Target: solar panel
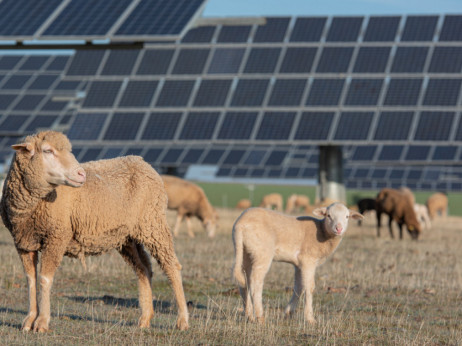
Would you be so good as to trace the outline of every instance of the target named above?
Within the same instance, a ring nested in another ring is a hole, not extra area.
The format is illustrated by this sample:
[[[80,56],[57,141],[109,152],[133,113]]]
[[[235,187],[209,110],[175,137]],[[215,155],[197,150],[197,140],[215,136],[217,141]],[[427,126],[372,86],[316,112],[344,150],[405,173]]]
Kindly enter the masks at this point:
[[[403,179],[405,172],[406,171],[402,169],[398,169],[394,168],[396,169],[392,169],[390,174],[389,179],[396,180],[398,180]]]
[[[224,106],[232,81],[231,79],[227,80],[220,80],[210,79],[212,80],[203,79],[201,82],[194,101],[194,106],[199,107],[213,107]]]
[[[383,80],[381,79],[374,79],[358,78],[352,80],[349,86],[345,102],[346,105],[367,106],[376,105],[382,88]]]
[[[462,15],[446,15],[444,19],[444,23],[439,36],[439,41],[462,41]]]
[[[404,149],[404,146],[400,145],[385,145],[387,146],[383,146],[378,158],[379,161],[395,161],[400,160],[401,157]]]
[[[39,129],[49,129],[56,120],[58,116],[46,115],[37,115],[28,125],[25,130],[26,131],[31,132],[35,132]]]
[[[408,150],[406,154],[405,160],[414,161],[423,161],[427,160],[431,147],[429,146],[420,146],[412,145],[408,147]]]
[[[404,140],[408,139],[414,115],[414,112],[381,112],[378,122],[377,127],[374,138],[376,140]]]
[[[127,149],[124,155],[128,156],[129,155],[133,155],[140,156],[144,149],[145,148],[133,147]]]
[[[220,149],[210,149],[203,160],[202,164],[216,164],[219,162],[225,151],[226,150]]]
[[[199,161],[204,151],[204,149],[197,149],[191,148],[193,149],[189,149],[185,156],[183,158],[182,163],[184,164],[199,163]]]
[[[157,148],[154,148],[147,150],[143,157],[145,160],[146,161],[152,164],[156,162],[163,151],[163,149]]]
[[[237,165],[241,160],[246,151],[244,150],[230,150],[224,159],[223,163],[221,164],[226,165]]]
[[[264,164],[266,166],[280,166],[283,162],[287,155],[287,151],[277,150],[273,150],[269,155]]]
[[[208,73],[211,74],[218,74],[222,73],[227,74],[235,74],[239,72],[240,65],[245,52],[245,48],[216,48],[213,55],[209,68]]]
[[[110,159],[115,158],[120,156],[123,150],[123,148],[108,148],[103,155],[102,159]]]
[[[461,85],[462,79],[430,79],[427,86],[425,96],[423,102],[424,105],[440,105],[438,106],[446,105],[444,106],[456,105],[459,97],[459,93]]]
[[[266,154],[266,151],[262,150],[251,150],[248,154],[243,164],[256,166],[260,165]]]
[[[183,149],[177,148],[169,148],[162,158],[162,163],[165,164],[174,164],[176,163],[183,152]]]
[[[373,112],[342,112],[338,123],[337,128],[335,135],[335,139],[340,140],[363,140],[367,139],[373,115]]]
[[[95,75],[99,67],[103,57],[105,53],[105,50],[78,50],[73,57],[69,67],[65,74],[72,76],[82,76]]]
[[[21,56],[2,56],[0,62],[0,70],[5,70],[9,72],[11,70],[13,70],[18,63],[23,57]],[[0,3],[1,5],[1,1]]]
[[[268,104],[271,106],[296,106],[300,105],[302,96],[305,89],[306,83],[306,79],[277,79],[273,87],[272,92]]]
[[[280,18],[274,17],[272,18],[266,18],[266,24],[258,26],[253,40],[255,42],[261,43],[272,42],[282,42],[284,39],[290,19],[291,18]]]
[[[406,20],[405,26],[401,37],[401,41],[432,41],[438,20],[438,16],[408,16]]]
[[[44,75],[38,75],[35,79],[29,86],[28,88],[32,90],[43,90],[50,89],[51,87],[58,78],[58,76],[56,75],[48,75],[42,74]]]
[[[378,169],[374,169],[372,172],[371,178],[376,179],[385,179],[388,172],[388,170],[386,169],[376,168]]]
[[[375,153],[377,149],[377,146],[357,146],[355,150],[353,156],[352,154],[351,160],[356,161],[372,161],[374,157]]]
[[[250,176],[255,178],[258,177],[263,177],[265,174],[265,170],[260,168],[255,168],[250,171]]]
[[[144,113],[130,113],[114,113],[104,136],[104,140],[133,140],[136,136],[140,125],[144,117]]]
[[[3,84],[2,89],[7,90],[18,90],[23,88],[25,84],[30,80],[31,75],[11,75]]]
[[[388,87],[387,93],[384,101],[384,105],[395,106],[399,105],[406,106],[416,105],[418,100],[422,84],[422,78],[412,78],[404,79],[396,78],[390,80]]]
[[[398,47],[395,55],[391,69],[391,73],[416,73],[423,72],[424,67],[426,60],[428,51],[428,47]]]
[[[438,73],[460,73],[462,68],[462,47],[435,47],[432,58],[429,68],[429,72]]]
[[[0,94],[0,110],[5,110],[9,108],[9,107],[16,98],[16,94]]]
[[[327,18],[323,17],[316,18],[302,17],[297,17],[296,21],[290,37],[290,42],[316,42],[320,41],[321,37]]]
[[[248,57],[247,62],[244,69],[244,73],[272,73],[275,69],[281,50],[280,48],[252,48]]]
[[[443,141],[449,139],[449,135],[451,130],[454,117],[454,112],[436,112],[421,112],[420,118],[415,135],[414,140],[428,140]]]
[[[256,112],[227,112],[226,114],[219,133],[217,139],[238,140],[249,139],[253,129],[258,113]]]
[[[207,43],[211,42],[212,39],[215,32],[216,27],[214,26],[200,26],[202,27],[198,27],[190,29],[181,40],[182,43]]]
[[[74,121],[71,126],[68,132],[67,131],[67,136],[72,140],[94,140],[98,139],[100,133],[107,118],[108,114],[104,113],[78,113],[75,117]]]
[[[49,58],[49,56],[37,56],[33,55],[35,56],[30,56],[19,66],[19,70],[31,70],[35,71],[36,70],[40,70],[45,63],[46,63]]]
[[[180,139],[187,140],[197,139],[204,140],[211,139],[218,119],[219,113],[217,112],[190,112],[187,117],[184,125],[180,135]]]
[[[167,80],[164,84],[161,91],[157,101],[156,106],[161,107],[172,107],[187,106],[188,102],[191,92],[194,86],[195,81],[191,80]]]
[[[381,73],[385,72],[387,64],[391,49],[390,47],[360,47],[355,63],[353,70],[353,72],[358,73]]]
[[[307,47],[289,47],[286,51],[280,69],[280,73],[308,73],[311,71],[314,60],[316,54],[317,48]]]
[[[217,40],[218,43],[240,43],[240,42],[244,43],[248,41],[249,36],[252,26],[222,26],[219,34]]]
[[[287,140],[290,134],[296,113],[294,112],[265,112],[264,116],[257,134],[255,139],[262,140]]]
[[[158,82],[156,81],[140,81],[132,80],[128,82],[128,83],[124,91],[123,95],[119,104],[119,107],[149,107],[151,103],[154,94],[157,88]]]
[[[101,75],[130,75],[139,53],[139,50],[118,49],[111,50],[102,70]]]
[[[303,112],[294,137],[295,140],[324,140],[328,138],[329,132],[332,122],[334,116],[334,112]]]
[[[73,91],[77,90],[81,82],[79,81],[64,81],[62,80],[56,85],[55,90],[58,91]]]
[[[365,34],[363,40],[366,42],[394,42],[398,28],[401,18],[399,17],[390,17],[370,17]]]
[[[265,96],[267,87],[269,83],[269,79],[239,79],[239,80],[232,99],[231,104],[232,107],[241,106],[245,106],[256,107],[261,105]]]
[[[41,111],[54,111],[58,112],[61,111],[67,106],[68,102],[66,101],[55,101],[51,98],[42,106]]]
[[[209,54],[210,49],[193,49],[185,48],[180,50],[179,54],[172,71],[173,74],[201,74],[203,70]]]
[[[344,84],[344,79],[315,79],[312,84],[309,93],[306,103],[306,105],[315,106],[334,106],[338,104],[342,91]]]
[[[71,57],[65,56],[56,56],[52,58],[51,62],[49,62],[45,69],[48,71],[63,71],[65,68],[70,58]]]
[[[149,115],[148,121],[144,129],[142,136],[142,140],[168,140],[173,139],[178,125],[181,118],[182,114],[181,112],[154,112]]]
[[[3,122],[0,123],[0,131],[11,132],[9,131],[14,132],[19,131],[19,130],[24,124],[28,119],[30,117],[27,115],[9,115],[4,118],[3,117]]]
[[[80,159],[81,162],[86,162],[96,160],[100,154],[102,150],[102,148],[88,148],[87,150]]]
[[[354,49],[351,47],[325,47],[322,52],[321,56],[316,69],[316,72],[321,73],[336,73],[347,72],[353,51]]]
[[[144,51],[140,64],[136,73],[138,75],[161,75],[166,74],[169,67],[174,53],[174,49],[149,49]]]
[[[334,17],[331,24],[326,40],[328,42],[352,42],[357,41],[359,32],[363,21],[363,17]]]
[[[223,177],[230,176],[232,169],[233,168],[227,168],[219,167],[221,168],[217,171],[216,176],[221,177]]]
[[[118,81],[93,81],[89,89],[84,101],[82,105],[83,108],[111,108],[114,104],[116,98],[119,92],[122,82]]]
[[[44,95],[28,95],[26,94],[21,97],[14,107],[14,110],[24,110],[31,111],[35,109],[42,101],[45,97]]]

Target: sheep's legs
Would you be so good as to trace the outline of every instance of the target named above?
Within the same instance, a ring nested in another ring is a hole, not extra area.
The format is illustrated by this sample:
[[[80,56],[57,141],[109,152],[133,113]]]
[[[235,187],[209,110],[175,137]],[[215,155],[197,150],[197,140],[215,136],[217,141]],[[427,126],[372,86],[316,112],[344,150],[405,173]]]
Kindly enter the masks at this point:
[[[152,299],[152,290],[151,283],[152,271],[150,263],[146,263],[140,256],[147,256],[142,246],[132,241],[130,241],[119,250],[119,252],[124,259],[133,269],[138,277],[139,293],[139,303],[142,313],[138,323],[139,327],[144,328],[149,327],[152,318],[154,314]]]
[[[313,312],[312,301],[312,297],[315,287],[315,275],[316,265],[310,265],[302,269],[302,279],[303,291],[305,291],[305,305],[304,314],[305,320],[312,324],[316,322]]]
[[[183,215],[178,214],[177,217],[175,225],[173,230],[173,234],[176,238],[178,235],[179,229],[182,221],[183,219]]]
[[[289,303],[285,309],[285,313],[287,317],[290,317],[295,311],[297,307],[299,300],[300,296],[301,296],[303,291],[302,290],[303,287],[302,282],[302,273],[299,267],[294,266],[295,270],[294,290],[293,293],[292,297]]]
[[[392,220],[393,222],[391,215],[389,218],[388,227],[389,225],[389,230],[391,238],[393,238],[394,240],[394,236],[392,226]]]
[[[28,313],[26,317],[23,321],[21,330],[28,331],[32,328],[32,326],[38,314],[37,301],[37,274],[38,252],[29,252],[18,250],[27,278],[28,283],[29,301],[29,309]]]
[[[195,236],[194,232],[192,230],[191,220],[189,216],[186,216],[186,222],[188,235],[192,238],[196,237]]]
[[[242,287],[238,284],[240,294],[243,300],[244,308],[246,318],[252,321],[254,320],[253,311],[253,306],[251,297],[250,292],[250,288],[251,282],[250,284],[251,268],[251,261],[249,256],[244,250],[243,259],[243,266],[246,279],[246,285]]]
[[[377,221],[377,237],[380,237],[381,220],[381,212],[377,211],[376,213]]]
[[[400,240],[404,239],[403,238],[403,225],[402,223],[398,223],[399,228],[399,232]]]
[[[263,310],[262,301],[262,295],[264,279],[271,265],[272,257],[260,259],[254,261],[252,265],[252,270],[250,276],[250,286],[249,286],[251,293],[255,316],[257,320],[257,322],[262,323],[264,322]]]

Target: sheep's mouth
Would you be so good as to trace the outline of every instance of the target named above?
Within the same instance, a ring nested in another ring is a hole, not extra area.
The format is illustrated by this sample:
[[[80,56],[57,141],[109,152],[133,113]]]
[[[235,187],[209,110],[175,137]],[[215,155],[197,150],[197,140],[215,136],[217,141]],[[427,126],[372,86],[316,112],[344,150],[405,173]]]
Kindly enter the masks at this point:
[[[68,177],[67,177],[65,181],[65,185],[73,187],[80,187],[84,185],[85,181],[85,179],[84,179],[81,181],[75,180]]]

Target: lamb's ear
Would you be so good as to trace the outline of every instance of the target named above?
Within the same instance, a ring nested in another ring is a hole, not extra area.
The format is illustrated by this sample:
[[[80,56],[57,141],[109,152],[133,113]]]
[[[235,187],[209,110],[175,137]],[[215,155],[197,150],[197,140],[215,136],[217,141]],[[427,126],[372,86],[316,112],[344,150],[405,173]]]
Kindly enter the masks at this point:
[[[349,212],[351,213],[349,214],[352,219],[360,220],[364,219],[364,216],[361,214],[357,212],[350,209]]]
[[[31,157],[35,154],[35,150],[34,147],[31,143],[22,143],[20,144],[12,145],[12,149],[16,150],[18,152],[27,154]]]
[[[325,207],[320,207],[322,208],[317,208],[312,211],[313,215],[320,217],[323,217],[327,215],[327,208]]]

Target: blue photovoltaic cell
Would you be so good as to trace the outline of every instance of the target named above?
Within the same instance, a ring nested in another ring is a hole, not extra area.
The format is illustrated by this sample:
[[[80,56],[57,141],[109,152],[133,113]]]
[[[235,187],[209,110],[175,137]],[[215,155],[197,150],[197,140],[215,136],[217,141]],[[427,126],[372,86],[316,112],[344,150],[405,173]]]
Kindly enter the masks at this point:
[[[275,68],[280,54],[281,48],[253,48],[250,52],[244,69],[244,73],[274,73]]]
[[[297,140],[327,140],[328,138],[330,128],[334,116],[334,112],[304,112],[301,116],[294,139]]]
[[[197,139],[200,140],[207,140],[212,138],[212,137],[219,114],[218,112],[190,112],[184,124],[180,137],[180,139],[187,140]]]
[[[388,169],[383,169],[377,168],[379,169],[374,169],[371,176],[372,179],[385,179],[388,171],[386,170]]]
[[[391,42],[395,41],[395,39],[399,23],[400,23],[401,17],[393,17],[386,16],[382,17],[370,17],[368,22],[366,31],[364,35],[363,42]]]
[[[353,178],[358,179],[363,179],[367,178],[367,177],[369,173],[369,169],[359,168],[358,167],[354,173],[354,174]]]
[[[142,136],[142,140],[170,140],[174,137],[177,127],[183,113],[177,112],[156,112],[150,114],[148,121],[144,129]]]
[[[16,94],[0,94],[0,110],[6,110],[11,104],[16,97]]]
[[[439,36],[439,41],[462,41],[462,15],[446,15],[444,19],[444,23]]]
[[[3,122],[0,123],[0,131],[8,132],[9,131],[19,131],[19,130],[29,118],[29,116],[27,115],[10,115],[3,118]]]
[[[398,47],[395,55],[391,69],[391,73],[414,73],[423,72],[424,67],[426,60],[429,47]]]
[[[380,115],[379,120],[377,125],[377,129],[374,138],[376,140],[407,140],[409,137],[410,130],[414,115],[414,112],[382,112]]]
[[[268,172],[268,177],[274,178],[278,178],[281,177],[283,170],[279,168],[274,168],[276,169],[270,169]]]
[[[360,73],[382,73],[385,71],[390,53],[391,49],[390,47],[360,47],[355,63],[353,70],[353,72]]]
[[[141,148],[135,147],[133,148],[128,148],[124,155],[126,156],[131,155],[140,156],[144,149],[145,148]]]
[[[88,148],[87,150],[80,159],[81,162],[86,162],[96,160],[100,154],[102,150],[102,148]]]
[[[323,17],[310,18],[308,17],[298,17],[295,24],[290,37],[290,42],[319,42],[324,28],[327,18]]]
[[[256,112],[227,112],[226,114],[219,133],[217,139],[229,139],[227,140],[249,139],[253,129],[258,113]]]
[[[163,157],[161,161],[165,164],[172,164],[176,163],[183,152],[183,149],[175,148],[169,148]]]
[[[268,102],[269,106],[296,106],[300,105],[301,99],[307,83],[306,79],[278,79],[274,84],[270,98]]]
[[[363,17],[334,17],[330,26],[326,41],[329,42],[352,42],[357,41],[359,32],[363,21]]]
[[[384,105],[402,105],[407,106],[416,105],[418,100],[422,84],[422,78],[410,78],[406,79],[402,79],[392,79],[390,80],[386,96],[384,101]]]
[[[232,174],[232,176],[241,178],[247,176],[249,169],[243,168],[236,168]]]
[[[194,80],[167,80],[164,84],[161,91],[155,106],[162,107],[170,107],[187,106],[189,98],[195,82]]]
[[[294,112],[266,112],[260,125],[260,127],[256,136],[256,139],[261,140],[288,140],[296,113]]]
[[[423,171],[421,170],[412,169],[408,171],[408,175],[407,175],[406,179],[411,180],[420,180],[423,173]],[[411,188],[412,188],[410,184],[408,187]]]
[[[237,165],[241,160],[246,151],[244,150],[230,150],[226,156],[222,164],[225,165]]]
[[[84,108],[111,108],[114,104],[116,98],[119,92],[122,82],[118,81],[93,81],[89,89],[82,106]]]
[[[57,91],[76,91],[79,86],[81,82],[79,81],[65,81],[61,80],[56,86],[54,89]]]
[[[286,170],[285,175],[285,177],[288,178],[297,178],[301,171],[301,168],[297,167],[290,167]]]
[[[154,49],[156,50],[148,49],[150,50],[145,50],[136,74],[139,75],[161,75],[166,74],[171,62],[173,56],[174,50],[172,49]]]
[[[340,119],[338,123],[337,128],[335,135],[335,140],[363,140],[367,139],[371,122],[372,121],[373,113],[371,112],[342,112]]]
[[[431,147],[429,146],[418,146],[412,145],[408,147],[408,150],[405,159],[407,161],[423,161],[427,160],[429,152]]]
[[[208,49],[194,49],[185,48],[181,49],[174,66],[171,74],[201,74],[203,70],[209,54],[210,50]]]
[[[262,43],[267,42],[282,42],[284,39],[290,19],[289,17],[282,18],[278,18],[275,17],[271,18],[266,18],[266,23],[263,25],[259,25],[254,36],[253,41],[254,42]]]
[[[265,170],[260,168],[253,168],[255,169],[251,169],[250,174],[251,177],[255,178],[259,178],[264,176],[265,174]]]
[[[264,150],[250,150],[244,162],[244,164],[248,165],[259,166],[266,154],[266,151]]]
[[[143,157],[147,162],[151,163],[155,163],[159,157],[163,150],[164,149],[156,148],[151,148],[153,149],[149,149],[143,156]]]
[[[230,105],[234,107],[239,106],[249,106],[256,107],[261,105],[263,101],[269,83],[269,79],[240,79],[237,85]]]
[[[69,56],[56,56],[52,58],[53,60],[49,63],[45,69],[48,71],[62,71],[65,69],[66,65],[70,58]]]
[[[194,106],[199,107],[216,107],[224,105],[231,85],[232,81],[231,79],[227,80],[217,80],[213,79],[209,80],[203,79],[196,94],[194,102]]]
[[[66,73],[67,75],[72,76],[88,75],[92,76],[95,75],[99,67],[103,57],[106,51],[102,49],[100,50],[78,50],[73,57],[69,67]]]
[[[32,132],[36,132],[39,128],[42,129],[46,129],[50,128],[57,118],[57,116],[47,115],[37,115],[28,125],[25,130],[25,131]]]
[[[191,148],[193,149],[189,149],[185,156],[183,157],[182,162],[184,164],[199,163],[199,161],[204,151],[204,149],[197,149]]]
[[[245,48],[216,48],[208,70],[208,74],[218,74],[222,73],[229,74],[235,74],[239,72],[239,69],[245,52]]]
[[[26,110],[31,111],[35,109],[41,102],[46,96],[44,95],[24,95],[16,104],[14,107],[15,110]]]
[[[18,63],[23,57],[21,56],[2,56],[0,60],[0,70],[5,70],[9,72],[9,71],[13,70]],[[1,1],[0,3],[1,5]]]
[[[232,169],[233,168],[227,168],[219,167],[221,168],[217,171],[216,176],[221,177],[230,176]]]
[[[399,145],[390,145],[388,146],[383,146],[378,158],[379,161],[395,161],[400,160],[404,147],[405,146]]]
[[[9,79],[7,79],[4,83],[2,87],[2,89],[6,90],[10,89],[11,90],[18,90],[24,87],[24,86],[28,81],[30,79],[31,75],[11,75]]]
[[[46,75],[42,74],[44,75],[38,75],[34,81],[30,84],[28,88],[32,90],[44,90],[49,89],[56,80],[57,80],[58,76],[56,75]]]
[[[460,73],[462,69],[462,47],[435,47],[430,64],[428,71],[434,73]]]
[[[286,51],[280,69],[279,73],[310,73],[314,60],[316,54],[317,48],[311,47],[289,47]]]
[[[334,106],[338,105],[344,83],[344,79],[315,79],[312,84],[309,93],[306,103],[306,105],[315,106]]]
[[[107,117],[107,113],[78,113],[68,132],[67,131],[67,136],[72,140],[94,140],[98,139],[99,135]]]
[[[432,160],[440,161],[445,160],[452,161],[456,158],[455,157],[458,147],[456,146],[437,146],[435,149],[434,154],[433,152]]]
[[[130,75],[139,53],[139,50],[119,49],[110,50],[109,55],[105,62],[101,75]]]
[[[140,2],[118,29],[115,35],[127,36],[134,35],[179,35],[196,13],[200,6],[203,4],[204,0],[180,0],[176,1],[166,0],[141,0]]]
[[[432,105],[447,106],[456,105],[459,97],[459,93],[461,85],[462,79],[430,79],[427,86],[425,96],[423,102],[424,105]]]
[[[72,0],[64,9],[51,23],[42,35],[43,36],[101,36],[106,35],[111,28],[130,4],[132,0],[105,1],[107,0]]]
[[[202,163],[205,164],[217,164],[220,160],[225,151],[226,150],[220,149],[211,149],[206,155]]]
[[[37,56],[33,55],[35,56],[30,56],[20,65],[19,70],[23,71],[27,70],[31,70],[35,71],[36,70],[40,70],[41,68],[49,58],[49,56]]]
[[[0,36],[32,36],[60,4],[62,0],[36,0],[32,1],[28,0],[4,0],[0,2]]]
[[[414,140],[426,140],[445,141],[449,141],[449,135],[453,125],[454,113],[452,112],[438,112],[423,112],[420,114],[420,118],[415,135]]]
[[[151,103],[152,98],[156,90],[158,83],[157,81],[140,81],[132,80],[128,82],[128,83],[124,91],[123,95],[119,104],[119,107],[149,107]]]
[[[68,102],[66,101],[53,101],[53,99],[51,98],[42,106],[41,111],[54,111],[58,112],[62,110],[67,106]],[[62,124],[62,122],[59,123]]]
[[[402,179],[404,177],[405,171],[402,169],[392,169],[391,173],[390,174],[389,179],[398,180],[398,179]]]
[[[406,20],[405,26],[401,37],[401,41],[432,41],[435,31],[436,25],[438,21],[438,16],[408,16]]]
[[[350,83],[345,102],[346,105],[368,106],[372,105],[376,105],[382,88],[383,80],[381,79],[369,79],[364,78],[360,79],[353,79]]]
[[[108,148],[104,154],[103,155],[102,159],[110,159],[115,158],[120,156],[123,150],[123,148]]]
[[[353,51],[353,47],[325,47],[322,52],[321,56],[316,69],[316,72],[321,73],[334,73],[347,72]]]
[[[252,26],[222,26],[217,40],[218,43],[244,43],[248,41],[249,36]]]
[[[135,139],[137,133],[140,125],[144,117],[144,113],[114,113],[104,136],[104,140],[131,140]]]
[[[355,151],[351,158],[351,160],[356,161],[372,161],[374,157],[375,153],[377,149],[377,146],[358,146]]]
[[[280,166],[284,160],[287,155],[287,151],[277,150],[272,151],[266,160],[267,161],[263,164],[266,166]]]
[[[215,26],[200,26],[202,27],[198,27],[190,29],[181,40],[182,43],[207,43],[211,42],[212,39],[216,28]]]

